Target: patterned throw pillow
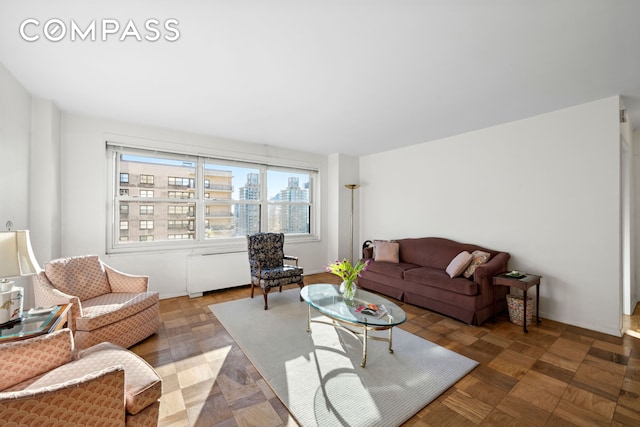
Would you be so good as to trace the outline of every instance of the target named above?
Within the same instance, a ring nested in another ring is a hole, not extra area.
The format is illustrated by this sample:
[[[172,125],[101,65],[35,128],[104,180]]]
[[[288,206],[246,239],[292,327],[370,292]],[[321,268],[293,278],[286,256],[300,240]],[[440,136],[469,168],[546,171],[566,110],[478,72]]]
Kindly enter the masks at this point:
[[[491,256],[490,253],[478,250],[472,251],[472,260],[471,262],[464,272],[464,277],[469,278],[473,275],[477,267],[487,262]]]
[[[446,269],[447,274],[452,278],[456,277],[462,274],[471,262],[472,258],[471,254],[467,251],[463,251],[456,256],[449,264]]]

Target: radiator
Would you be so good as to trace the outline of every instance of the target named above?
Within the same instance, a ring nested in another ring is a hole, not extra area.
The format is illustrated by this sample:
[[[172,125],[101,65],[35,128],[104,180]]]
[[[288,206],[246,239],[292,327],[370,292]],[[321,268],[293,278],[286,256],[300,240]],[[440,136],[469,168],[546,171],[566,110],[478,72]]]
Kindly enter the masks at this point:
[[[246,252],[235,252],[237,253],[213,254],[192,254],[187,257],[187,291],[190,297],[196,297],[201,296],[203,292],[250,284],[250,272],[248,260]]]

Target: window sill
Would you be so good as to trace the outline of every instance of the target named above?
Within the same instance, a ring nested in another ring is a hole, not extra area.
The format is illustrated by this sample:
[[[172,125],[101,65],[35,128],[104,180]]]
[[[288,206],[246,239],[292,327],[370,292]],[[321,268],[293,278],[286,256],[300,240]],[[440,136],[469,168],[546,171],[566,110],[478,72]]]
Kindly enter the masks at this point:
[[[245,238],[236,238],[223,240],[200,242],[201,243],[192,242],[188,243],[182,242],[168,242],[148,244],[142,243],[137,243],[129,245],[124,245],[114,248],[110,248],[106,250],[107,255],[161,253],[174,253],[183,252],[191,254],[222,254],[242,252],[247,252],[247,243]],[[319,236],[307,235],[286,235],[285,240],[285,244],[299,244],[312,243],[320,241]]]

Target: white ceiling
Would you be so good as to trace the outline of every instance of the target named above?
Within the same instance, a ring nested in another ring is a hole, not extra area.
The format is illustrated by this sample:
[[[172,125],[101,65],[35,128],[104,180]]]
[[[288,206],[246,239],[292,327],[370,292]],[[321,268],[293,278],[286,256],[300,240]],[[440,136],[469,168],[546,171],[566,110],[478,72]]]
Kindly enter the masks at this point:
[[[640,125],[640,0],[602,0],[247,0],[205,1],[191,0],[41,1],[3,0],[0,4],[0,62],[34,95],[52,100],[65,111],[320,153],[369,154],[458,134],[620,94],[633,124]],[[41,36],[39,41],[27,42],[19,36],[19,25],[27,18],[39,19],[41,27],[27,26],[29,34],[43,34],[44,23],[54,17],[86,28],[92,20],[115,19],[124,27],[131,18],[142,36],[151,34],[144,29],[146,19],[178,19],[179,41],[137,41],[132,37],[119,41],[120,32],[104,41],[83,40],[52,42]]]

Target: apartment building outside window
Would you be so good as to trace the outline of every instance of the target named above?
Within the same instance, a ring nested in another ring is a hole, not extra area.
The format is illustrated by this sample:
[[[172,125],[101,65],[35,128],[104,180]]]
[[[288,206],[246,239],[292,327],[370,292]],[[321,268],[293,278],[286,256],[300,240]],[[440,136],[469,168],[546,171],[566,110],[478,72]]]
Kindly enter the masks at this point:
[[[228,245],[232,243],[246,245],[246,235],[261,231],[281,232],[299,239],[317,239],[315,233],[319,209],[314,202],[314,183],[317,179],[317,171],[264,164],[150,151],[108,147],[112,160],[114,176],[111,205],[115,224],[120,224],[119,229],[110,234],[108,251],[132,250],[138,247],[155,247],[194,245]]]
[[[143,215],[153,215],[154,213],[154,205],[140,205],[140,214]]]
[[[152,230],[154,227],[154,221],[150,220],[143,220],[139,221],[139,229],[142,230]]]
[[[154,176],[152,175],[147,175],[141,174],[140,177],[140,184],[143,185],[153,185],[154,183]]]

